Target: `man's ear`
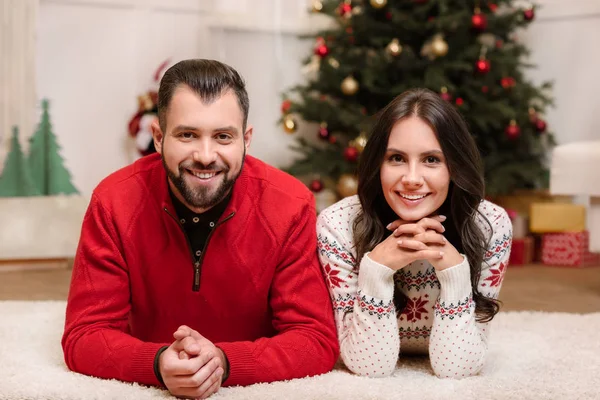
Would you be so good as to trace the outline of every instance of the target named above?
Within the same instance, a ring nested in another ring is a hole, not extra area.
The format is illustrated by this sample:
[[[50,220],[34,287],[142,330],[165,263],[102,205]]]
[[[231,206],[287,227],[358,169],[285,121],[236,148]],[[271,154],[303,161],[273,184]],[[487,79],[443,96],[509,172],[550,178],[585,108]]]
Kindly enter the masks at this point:
[[[244,143],[247,151],[249,149],[251,142],[253,133],[253,129],[252,125],[248,125],[248,126],[244,134]]]
[[[164,135],[160,127],[158,120],[156,120],[152,122],[151,127],[155,150],[160,154],[162,154],[162,144],[164,136]]]

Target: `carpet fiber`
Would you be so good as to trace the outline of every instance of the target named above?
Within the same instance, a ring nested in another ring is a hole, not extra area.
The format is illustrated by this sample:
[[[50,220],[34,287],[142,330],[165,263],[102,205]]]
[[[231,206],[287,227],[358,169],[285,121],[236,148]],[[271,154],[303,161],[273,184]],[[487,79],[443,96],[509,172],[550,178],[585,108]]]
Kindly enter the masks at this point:
[[[212,398],[219,399],[500,399],[594,399],[600,392],[600,313],[580,314],[525,312],[506,312],[498,315],[493,322],[488,359],[480,376],[459,380],[442,380],[433,376],[427,358],[402,361],[392,377],[371,379],[354,376],[342,369],[317,377],[245,387],[225,388]],[[64,320],[65,302],[52,301],[37,302],[5,301],[0,303],[0,399],[155,399],[171,398],[166,391],[118,382],[97,379],[69,372],[63,361],[60,341]]]

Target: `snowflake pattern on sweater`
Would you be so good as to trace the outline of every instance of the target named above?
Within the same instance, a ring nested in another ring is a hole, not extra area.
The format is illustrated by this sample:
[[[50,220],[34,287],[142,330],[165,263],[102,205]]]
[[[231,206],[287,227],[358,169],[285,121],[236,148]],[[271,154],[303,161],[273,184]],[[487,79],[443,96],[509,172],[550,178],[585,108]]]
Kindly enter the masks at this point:
[[[317,221],[318,252],[333,303],[342,360],[349,369],[358,374],[373,377],[391,375],[401,354],[428,354],[435,374],[440,377],[462,378],[474,375],[482,368],[487,349],[489,323],[478,323],[475,318],[475,305],[472,294],[469,264],[465,257],[462,263],[439,272],[426,260],[413,262],[397,272],[370,259],[367,253],[358,264],[352,233],[353,223],[361,208],[358,196],[350,196],[322,211]],[[476,222],[490,244],[485,254],[478,286],[479,292],[488,297],[497,299],[507,267],[512,238],[512,226],[506,211],[491,202],[483,201],[478,209],[492,227],[479,215]],[[406,307],[398,314],[393,303],[395,291],[404,293],[407,298]]]

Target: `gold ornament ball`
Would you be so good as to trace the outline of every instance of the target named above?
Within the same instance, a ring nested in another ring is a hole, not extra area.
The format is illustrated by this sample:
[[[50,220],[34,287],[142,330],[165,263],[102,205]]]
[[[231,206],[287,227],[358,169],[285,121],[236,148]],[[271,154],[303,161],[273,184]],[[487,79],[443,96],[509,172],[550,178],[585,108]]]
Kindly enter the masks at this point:
[[[367,143],[367,138],[364,132],[362,132],[353,140],[349,142],[350,146],[356,148],[360,154],[361,153],[362,153]]]
[[[388,44],[386,48],[386,52],[392,56],[398,56],[402,51],[402,47],[398,39],[395,38]]]
[[[430,46],[432,52],[436,57],[440,57],[444,56],[448,53],[449,47],[447,43],[443,38],[442,36],[438,35],[436,35],[433,39]]]
[[[343,174],[338,181],[336,188],[339,195],[343,197],[348,197],[357,194],[358,184],[358,180],[354,175],[350,174]]]
[[[386,6],[387,4],[387,0],[370,0],[370,4],[373,8],[378,9],[380,9]]]
[[[338,60],[332,57],[328,57],[327,61],[332,68],[337,69],[339,68],[340,64]]]
[[[321,1],[319,0],[313,0],[311,7],[311,12],[316,13],[321,12],[323,8],[323,5]]]
[[[295,119],[291,117],[288,116],[284,118],[283,123],[283,127],[285,131],[286,132],[290,134],[296,132],[297,128],[297,123]]]
[[[355,78],[351,76],[347,76],[342,82],[341,85],[341,89],[344,94],[349,96],[353,95],[357,92],[359,88],[359,85]]]

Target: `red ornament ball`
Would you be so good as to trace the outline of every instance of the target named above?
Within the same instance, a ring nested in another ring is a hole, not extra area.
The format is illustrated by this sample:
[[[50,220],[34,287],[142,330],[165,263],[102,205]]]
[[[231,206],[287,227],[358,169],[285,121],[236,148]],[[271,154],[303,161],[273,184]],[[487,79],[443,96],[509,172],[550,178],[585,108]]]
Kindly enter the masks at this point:
[[[330,133],[326,126],[320,126],[319,129],[318,134],[319,138],[323,139],[324,140],[329,140],[330,138]]]
[[[342,16],[346,16],[352,13],[352,8],[351,4],[345,3],[343,3],[339,8],[339,14]]]
[[[491,69],[491,64],[489,60],[481,59],[479,60],[478,60],[475,67],[476,67],[476,71],[481,74],[485,74],[489,72]]]
[[[358,160],[359,154],[359,150],[354,147],[347,147],[344,151],[344,157],[347,161],[351,162],[355,162]]]
[[[462,98],[458,97],[455,102],[457,106],[460,106],[464,104],[464,100]]]
[[[513,120],[505,130],[505,133],[507,137],[511,140],[513,140],[519,137],[521,132],[520,127]]]
[[[538,133],[542,133],[545,132],[547,125],[545,121],[541,119],[538,118],[535,122],[534,124],[535,128]]]
[[[488,8],[489,6],[490,11],[495,12],[496,12],[497,8],[498,8],[497,4],[493,3],[488,3]]]
[[[487,86],[482,86],[481,90],[483,94],[484,93],[488,93],[489,91],[489,87]]]
[[[440,97],[444,100],[449,102],[450,101],[452,100],[452,95],[446,91],[447,92],[444,92],[440,93]]]
[[[315,49],[315,54],[321,57],[326,57],[329,52],[329,48],[324,44],[319,44]]]
[[[503,47],[504,43],[505,42],[501,39],[499,39],[495,41],[495,47],[499,49],[501,49]]]
[[[290,100],[284,100],[281,105],[281,110],[283,114],[287,113],[291,107],[291,105],[292,105]]]
[[[523,15],[523,16],[526,21],[531,21],[533,20],[535,15],[534,13],[534,9],[532,8],[526,10],[524,10]]]
[[[324,186],[322,181],[318,179],[316,179],[312,181],[311,182],[309,186],[309,187],[311,191],[317,193],[321,191],[322,191]]]
[[[487,19],[485,15],[480,13],[479,13],[472,15],[472,26],[475,30],[480,31],[484,31],[487,26]]]
[[[516,81],[514,78],[510,77],[503,77],[500,82],[502,87],[505,89],[509,89],[515,86],[516,85]]]

